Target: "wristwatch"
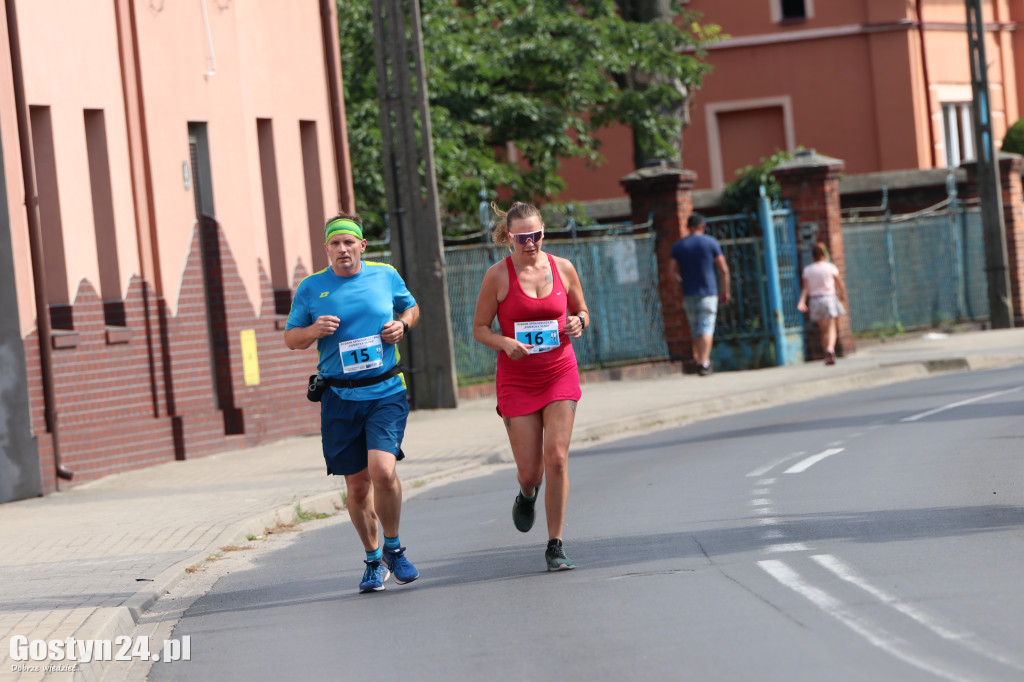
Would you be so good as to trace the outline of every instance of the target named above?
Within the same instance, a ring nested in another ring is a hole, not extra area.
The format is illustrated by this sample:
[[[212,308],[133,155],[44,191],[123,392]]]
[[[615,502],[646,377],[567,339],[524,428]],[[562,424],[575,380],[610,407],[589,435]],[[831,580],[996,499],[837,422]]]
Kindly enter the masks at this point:
[[[407,335],[409,332],[410,328],[408,324],[408,323],[403,320],[399,320],[403,325],[404,330],[403,331],[403,336]]]

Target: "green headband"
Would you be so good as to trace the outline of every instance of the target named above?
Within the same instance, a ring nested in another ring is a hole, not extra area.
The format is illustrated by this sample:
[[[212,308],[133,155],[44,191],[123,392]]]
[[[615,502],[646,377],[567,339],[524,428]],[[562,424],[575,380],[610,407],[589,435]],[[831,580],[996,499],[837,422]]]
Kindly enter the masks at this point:
[[[325,228],[325,243],[330,240],[331,236],[336,233],[349,234],[354,236],[361,240],[363,239],[363,235],[361,227],[357,223],[350,219],[344,218],[339,218],[328,223]]]

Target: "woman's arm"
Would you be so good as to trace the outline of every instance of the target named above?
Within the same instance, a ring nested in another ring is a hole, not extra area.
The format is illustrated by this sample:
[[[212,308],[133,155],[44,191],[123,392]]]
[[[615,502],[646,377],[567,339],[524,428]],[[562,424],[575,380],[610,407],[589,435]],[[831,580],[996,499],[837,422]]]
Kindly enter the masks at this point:
[[[578,273],[573,265],[569,260],[556,257],[556,265],[565,288],[568,301],[569,316],[566,322],[565,328],[567,335],[571,338],[579,338],[584,330],[591,322],[589,311],[586,304],[582,286]]]
[[[491,325],[497,313],[499,301],[498,296],[502,283],[502,277],[506,275],[504,261],[500,261],[485,273],[478,296],[474,317],[472,330],[474,339],[487,347],[500,352],[505,352],[512,360],[517,360],[527,356],[531,347],[493,331]]]

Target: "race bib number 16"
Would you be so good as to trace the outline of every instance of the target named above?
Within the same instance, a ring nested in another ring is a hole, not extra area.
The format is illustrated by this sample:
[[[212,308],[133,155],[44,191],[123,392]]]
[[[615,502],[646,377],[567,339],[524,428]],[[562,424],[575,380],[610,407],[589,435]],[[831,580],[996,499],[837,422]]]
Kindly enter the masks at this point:
[[[383,350],[380,335],[374,335],[363,338],[340,342],[339,347],[343,368],[345,374],[381,367],[383,363]]]
[[[558,323],[555,319],[554,320],[540,321],[519,322],[515,323],[514,331],[516,340],[524,344],[531,345],[530,354],[546,352],[556,349],[560,345],[558,331]]]

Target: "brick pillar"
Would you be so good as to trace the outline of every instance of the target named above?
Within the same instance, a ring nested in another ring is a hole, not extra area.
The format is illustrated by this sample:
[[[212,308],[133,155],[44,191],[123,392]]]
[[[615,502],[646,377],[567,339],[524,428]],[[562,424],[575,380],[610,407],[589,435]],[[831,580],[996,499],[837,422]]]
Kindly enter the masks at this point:
[[[1024,171],[1024,156],[1012,153],[999,152],[999,168],[1009,274],[1014,326],[1024,326],[1024,245],[1024,183],[1021,176]],[[962,164],[968,175],[966,188],[969,197],[978,197],[977,176],[977,165],[974,161]]]
[[[671,246],[684,235],[686,220],[693,211],[691,192],[696,180],[696,174],[691,171],[665,166],[641,168],[621,179],[621,183],[630,197],[633,223],[643,223],[653,216],[653,227],[656,237],[656,254],[658,265],[659,291],[665,335],[670,357],[676,361],[692,357],[692,336],[682,306],[682,293],[680,285],[670,274]]]
[[[799,252],[809,251],[815,241],[824,243],[845,284],[846,281],[845,255],[843,246],[841,212],[839,188],[839,176],[845,165],[842,160],[818,154],[813,150],[799,150],[792,159],[781,163],[771,171],[781,185],[783,198],[788,201],[794,213]],[[842,315],[838,322],[837,355],[848,355],[856,350],[852,334],[848,315]],[[820,359],[823,355],[816,325],[809,323],[806,327],[807,359]]]
[[[1000,153],[1000,171],[1007,251],[1014,326],[1024,326],[1024,182],[1022,182],[1022,171],[1024,171],[1024,157],[1018,154]]]

